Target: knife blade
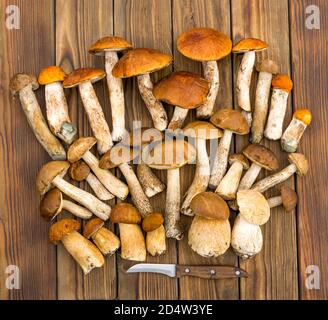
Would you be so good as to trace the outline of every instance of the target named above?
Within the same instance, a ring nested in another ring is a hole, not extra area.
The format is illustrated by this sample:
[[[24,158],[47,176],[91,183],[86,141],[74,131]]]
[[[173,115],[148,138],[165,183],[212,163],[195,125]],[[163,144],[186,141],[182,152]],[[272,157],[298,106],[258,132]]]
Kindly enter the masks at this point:
[[[185,276],[190,276],[197,277],[205,279],[216,279],[233,278],[248,277],[248,273],[244,270],[240,268],[232,266],[221,266],[207,265],[209,266],[195,265],[191,266],[187,265],[162,264],[140,263],[142,264],[137,264],[129,268],[126,272],[129,273],[158,273],[166,275],[170,277],[175,277],[179,278]]]

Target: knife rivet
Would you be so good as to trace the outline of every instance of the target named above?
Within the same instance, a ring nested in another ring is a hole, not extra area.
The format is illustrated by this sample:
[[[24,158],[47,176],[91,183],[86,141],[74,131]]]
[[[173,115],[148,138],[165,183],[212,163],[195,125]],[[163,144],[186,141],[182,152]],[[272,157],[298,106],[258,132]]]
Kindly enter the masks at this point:
[[[185,273],[189,273],[190,271],[190,269],[189,268],[185,268]]]
[[[213,275],[217,274],[216,273],[216,271],[212,269],[211,271],[210,269],[210,274]]]
[[[238,277],[240,275],[240,271],[237,270],[235,273]]]

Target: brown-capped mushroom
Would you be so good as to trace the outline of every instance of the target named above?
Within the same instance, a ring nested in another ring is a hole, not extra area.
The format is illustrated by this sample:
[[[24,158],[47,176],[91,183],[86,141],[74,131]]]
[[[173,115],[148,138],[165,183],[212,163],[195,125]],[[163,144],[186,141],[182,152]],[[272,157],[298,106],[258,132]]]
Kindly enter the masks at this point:
[[[38,173],[36,180],[36,184],[38,192],[43,195],[48,191],[54,186],[58,188],[62,192],[77,202],[81,204],[88,209],[97,216],[103,220],[107,220],[109,217],[111,211],[111,207],[101,201],[97,198],[91,194],[79,188],[78,188],[64,180],[63,178],[66,174],[71,164],[67,161],[51,161],[46,164],[42,167]]]
[[[102,253],[104,255],[111,255],[115,253],[120,246],[120,241],[118,237],[112,232],[104,226],[104,221],[98,218],[93,218],[86,223],[83,230],[83,236],[88,239],[92,238],[93,241],[98,248]]]
[[[203,73],[205,78],[210,84],[210,88],[209,93],[204,104],[197,109],[196,114],[197,118],[209,118],[213,113],[215,102],[219,89],[220,82],[219,79],[219,71],[217,61],[223,59],[231,53],[232,45],[232,41],[223,33],[210,28],[194,28],[180,34],[177,40],[177,48],[180,53],[190,59],[202,62],[203,68]]]
[[[80,68],[70,73],[63,82],[64,88],[72,88],[78,86],[79,91],[84,108],[89,120],[92,131],[97,141],[97,149],[100,154],[103,154],[113,146],[113,143],[108,124],[92,84],[104,78],[106,74],[103,70],[91,68]]]
[[[28,74],[17,73],[11,78],[9,86],[11,93],[14,95],[18,94],[24,112],[27,118],[29,124],[39,142],[53,160],[62,160],[66,159],[66,153],[64,148],[58,139],[51,132],[44,118],[39,104],[33,91],[38,89],[39,85],[35,76]]]
[[[50,241],[56,244],[61,241],[65,248],[80,266],[85,274],[88,274],[92,269],[102,267],[105,261],[103,256],[96,246],[84,237],[78,232],[77,232],[80,228],[80,222],[72,219],[62,219],[51,226],[49,232],[49,237]]]
[[[48,123],[51,130],[54,134],[67,144],[69,145],[76,139],[77,133],[77,129],[71,122],[68,111],[68,107],[62,84],[66,76],[64,71],[61,67],[55,66],[50,66],[41,70],[38,79],[39,84],[45,85],[45,90],[46,110]]]
[[[121,141],[126,133],[125,124],[125,108],[123,84],[121,79],[117,78],[112,75],[112,70],[114,66],[118,60],[118,55],[117,53],[128,49],[132,49],[133,45],[121,37],[113,36],[107,36],[100,39],[93,44],[89,49],[89,53],[99,56],[105,56],[105,67],[107,78],[107,84],[109,93],[111,109],[112,120],[112,124],[113,130],[111,134],[113,141]]]
[[[157,71],[171,64],[173,59],[171,55],[165,54],[153,49],[139,48],[128,51],[115,65],[112,71],[113,77],[126,78],[137,76],[139,91],[144,102],[152,118],[155,128],[161,131],[166,129],[168,121],[166,112],[161,102],[154,97],[153,92],[153,84],[150,77],[150,73]]]
[[[280,195],[275,197],[270,198],[267,200],[269,204],[270,208],[274,208],[283,205],[284,209],[288,213],[294,210],[297,204],[298,200],[297,194],[294,190],[287,186],[282,186],[280,190]]]

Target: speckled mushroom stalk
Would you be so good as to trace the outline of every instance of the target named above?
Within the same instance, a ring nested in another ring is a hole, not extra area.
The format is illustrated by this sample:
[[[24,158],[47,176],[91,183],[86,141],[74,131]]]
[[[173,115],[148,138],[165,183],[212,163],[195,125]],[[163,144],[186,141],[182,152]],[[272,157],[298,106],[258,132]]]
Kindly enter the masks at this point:
[[[165,190],[166,187],[164,183],[156,176],[148,165],[141,163],[137,165],[137,176],[141,186],[145,193],[148,198],[150,198]]]
[[[53,135],[48,126],[44,118],[39,104],[33,90],[37,90],[39,86],[37,80],[33,75],[25,74],[15,74],[10,81],[10,89],[13,94],[18,94],[24,112],[27,118],[28,122],[36,137],[39,142],[53,160],[62,160],[66,159],[66,153],[64,148],[58,139]]]

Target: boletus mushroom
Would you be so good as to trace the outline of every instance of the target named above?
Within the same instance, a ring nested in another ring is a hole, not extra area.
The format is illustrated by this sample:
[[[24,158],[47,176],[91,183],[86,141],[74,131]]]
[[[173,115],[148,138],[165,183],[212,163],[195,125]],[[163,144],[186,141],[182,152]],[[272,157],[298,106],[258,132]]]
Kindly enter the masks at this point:
[[[287,186],[282,186],[280,189],[280,195],[275,197],[272,197],[267,200],[269,204],[270,208],[274,208],[283,205],[284,208],[287,213],[292,212],[295,208],[297,204],[298,200],[297,194],[294,190]]]

